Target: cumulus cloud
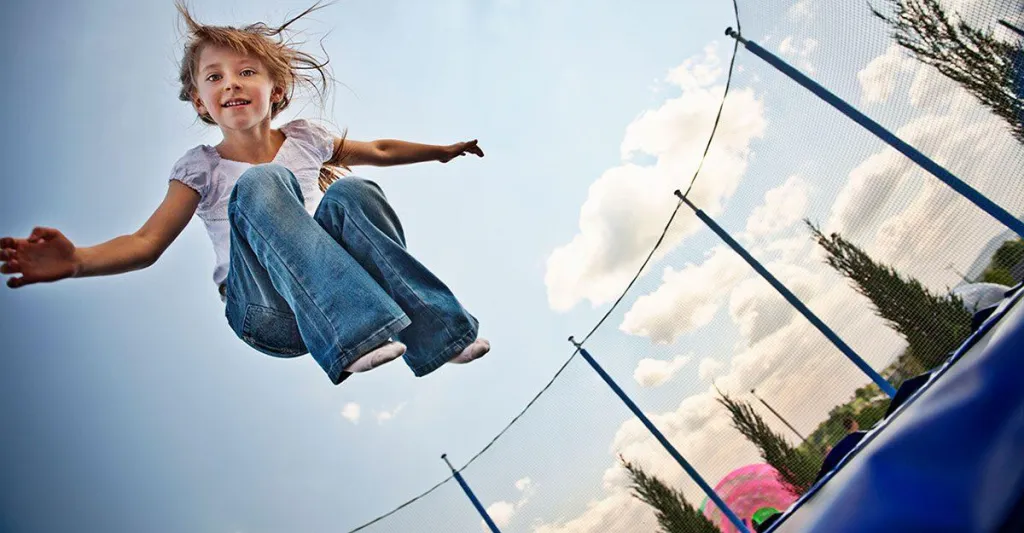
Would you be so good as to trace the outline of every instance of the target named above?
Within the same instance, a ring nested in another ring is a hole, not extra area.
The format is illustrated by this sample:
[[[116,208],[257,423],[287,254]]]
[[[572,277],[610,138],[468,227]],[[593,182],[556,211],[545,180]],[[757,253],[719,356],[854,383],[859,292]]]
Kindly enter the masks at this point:
[[[498,501],[491,504],[486,508],[487,513],[499,528],[505,528],[511,523],[512,519],[518,510],[528,503],[534,492],[534,486],[532,480],[527,476],[516,481],[514,485],[521,495],[517,502],[503,501]],[[485,532],[489,532],[490,529],[485,522],[481,520],[481,526]]]
[[[533,533],[627,533],[639,531],[657,531],[659,527],[651,507],[632,496],[627,489],[618,489],[601,499],[589,502],[586,510],[569,520],[548,524],[539,524],[533,529]]]
[[[702,379],[714,379],[717,386],[735,398],[752,401],[747,392],[754,387],[798,428],[808,432],[827,416],[830,408],[847,400],[856,388],[869,380],[800,315],[791,315],[789,320],[778,329],[747,347],[725,364],[706,357],[701,364]],[[684,399],[675,410],[646,414],[672,444],[712,486],[736,468],[761,461],[756,449],[733,428],[727,411],[716,401],[717,393],[712,388]],[[906,345],[871,312],[866,300],[837,278],[821,284],[826,288],[807,301],[808,305],[837,330],[874,368],[880,368]],[[547,524],[536,530],[551,533],[626,532],[657,529],[656,525],[640,527],[635,524],[651,520],[650,512],[628,495],[629,476],[613,458],[601,478],[605,496],[592,502],[572,519],[556,524]],[[631,417],[620,426],[609,448],[610,456],[621,456],[682,491],[690,503],[699,504],[705,496],[638,420]],[[773,418],[765,415],[765,421],[785,436],[789,431]]]
[[[724,363],[715,359],[709,358],[704,358],[700,363],[698,369],[698,373],[701,380],[705,381],[712,382],[725,367]]]
[[[764,197],[764,203],[754,209],[747,221],[746,230],[748,235],[752,237],[763,237],[787,228],[804,217],[808,203],[808,185],[805,180],[798,176],[791,176],[787,181],[778,187],[767,192]]]
[[[674,342],[680,335],[710,323],[730,291],[732,286],[751,274],[751,268],[734,252],[725,246],[717,246],[709,254],[707,259],[699,265],[689,264],[677,271],[668,266],[664,271],[661,286],[650,294],[639,297],[624,317],[620,330],[635,336],[646,336],[658,343],[666,344]]]
[[[501,501],[490,504],[486,509],[487,513],[499,528],[507,528],[515,512],[515,505],[513,502]],[[481,521],[485,532],[489,532],[490,529],[485,522]]]
[[[937,261],[959,263],[960,269],[969,265],[985,242],[1004,230],[1002,226],[936,178],[891,149],[886,149],[871,156],[851,173],[850,179],[838,194],[826,229],[841,232],[866,248],[876,259],[892,264],[934,288],[943,289],[949,281],[949,273],[937,268],[921,268]],[[1013,213],[1024,213],[1024,195],[1012,193],[1008,181],[1018,175],[1024,160],[1024,150],[1009,133],[1003,121],[987,112],[979,111],[972,97],[960,91],[953,96],[954,102],[943,111],[928,112],[914,119],[897,131],[897,135],[912,145],[922,147],[932,159]]]
[[[850,237],[865,233],[876,224],[879,214],[886,212],[888,201],[898,189],[905,193],[904,189],[908,186],[905,179],[907,169],[912,163],[894,150],[888,149],[872,155],[862,162],[851,171],[848,179],[833,203],[829,221],[824,228],[831,232],[840,232]]]
[[[726,411],[718,405],[710,394],[701,394],[685,399],[678,409],[664,413],[648,414],[652,421],[704,478],[713,485],[736,466],[758,461],[755,449],[731,429]],[[630,494],[628,473],[615,459],[602,475],[605,494],[602,498],[589,502],[586,508],[573,518],[556,524],[544,524],[533,531],[537,533],[626,533],[658,530],[657,521],[650,507]],[[633,418],[623,423],[617,431],[611,446],[612,451],[657,477],[670,486],[681,489],[691,504],[698,506],[705,496],[687,477],[680,467],[637,419]]]
[[[349,402],[342,408],[341,412],[341,416],[354,424],[357,424],[360,418],[361,410],[360,405],[353,402]]]
[[[672,342],[680,334],[705,326],[725,302],[743,342],[723,347],[729,352],[702,359],[698,374],[740,399],[753,387],[802,432],[810,432],[836,406],[869,380],[802,316],[793,312],[763,280],[711,261],[723,261],[728,249],[710,253],[702,264],[683,267],[691,281],[676,278],[674,270],[666,268],[663,286],[637,300],[620,327],[628,333],[647,336],[654,342]],[[934,254],[971,261],[988,239],[1003,230],[996,222],[896,153],[888,149],[872,154],[854,168],[834,201],[826,231],[838,230],[865,246],[874,258],[887,262],[933,286],[941,285],[943,268],[935,268]],[[1024,197],[1012,188],[1013,171],[1023,168],[1024,150],[1007,132],[1004,125],[956,87],[941,91],[941,79],[926,82],[916,70],[905,78],[916,82],[904,87],[875,75],[876,82],[861,80],[866,98],[885,101],[901,90],[918,113],[895,132],[1014,213],[1024,212]],[[774,255],[768,267],[875,369],[884,368],[907,344],[874,314],[869,302],[807,249],[818,250],[806,235],[779,236],[760,249]],[[704,497],[638,420],[630,418],[620,426],[609,449],[609,465],[600,478],[605,494],[569,519],[541,526],[544,533],[621,532],[658,529],[648,509],[627,494],[628,476],[613,458],[619,454],[683,491],[690,502],[700,502]],[[647,414],[675,446],[712,485],[732,469],[758,460],[757,451],[731,427],[728,415],[716,402],[713,389],[686,397],[675,409]],[[781,423],[767,415],[764,420],[785,436],[789,434]],[[930,90],[947,93],[945,102],[927,95]],[[751,215],[747,229],[760,227]],[[702,290],[704,284],[725,289]]]
[[[657,387],[663,385],[674,377],[676,373],[692,359],[692,356],[676,356],[673,360],[669,361],[647,358],[641,359],[638,364],[634,372],[633,376],[636,382],[643,387]]]
[[[628,312],[621,329],[659,341],[671,342],[677,335],[706,325],[723,302],[728,302],[729,315],[743,341],[731,347],[738,352],[703,358],[698,370],[701,379],[740,399],[753,387],[803,430],[810,431],[838,404],[869,379],[847,360],[817,329],[798,313],[764,280],[751,274],[745,263],[727,265],[732,250],[721,247],[711,252],[702,264],[683,267],[688,276],[666,275],[664,283]],[[811,240],[807,235],[777,237],[762,248],[766,251],[781,252],[782,257],[765,265],[874,367],[883,368],[906,344],[873,313],[868,301],[806,250]],[[712,388],[684,399],[674,411],[647,414],[656,426],[712,486],[736,467],[761,461],[755,448],[732,427],[727,411],[716,402],[717,393]],[[553,532],[632,531],[637,529],[627,523],[602,524],[613,517],[630,516],[632,520],[650,519],[628,496],[629,476],[615,460],[601,476],[605,497],[592,503],[573,519],[544,530]],[[625,457],[683,492],[690,502],[699,503],[705,497],[637,419],[629,419],[621,425],[610,447],[611,455]],[[780,196],[784,190],[805,190],[793,179],[766,196]],[[789,224],[775,224],[768,235],[774,235],[800,218],[801,213],[788,216]],[[775,220],[762,210],[751,215],[750,220]],[[782,198],[767,199],[762,208],[783,202]],[[762,225],[748,221],[749,228]],[[770,426],[778,423],[766,416]]]
[[[814,0],[798,0],[787,10],[787,15],[793,20],[801,22],[808,21],[813,17],[813,7]]]
[[[887,101],[893,93],[901,75],[914,72],[917,63],[911,58],[896,44],[892,44],[885,53],[871,60],[863,69],[858,72],[857,76],[862,92],[861,98],[864,103],[878,103]]]
[[[794,262],[807,254],[808,247],[812,245],[813,241],[809,239],[807,234],[800,234],[790,237],[777,239],[770,242],[763,248],[764,252],[770,254],[777,254],[780,262]]]
[[[382,424],[395,418],[404,407],[406,404],[406,402],[402,402],[393,409],[389,411],[379,411],[375,412],[375,416],[378,422],[378,424]]]
[[[671,192],[685,187],[696,169],[712,126],[724,90],[722,62],[711,45],[701,55],[690,59],[668,73],[667,80],[682,91],[680,96],[666,100],[659,108],[644,112],[628,126],[621,147],[623,163],[607,170],[592,184],[580,212],[578,233],[566,244],[555,249],[548,258],[545,279],[550,307],[564,312],[584,299],[597,306],[617,297],[655,243],[677,201]],[[747,167],[751,141],[764,134],[765,124],[763,104],[750,88],[735,88],[730,91],[721,122],[702,174],[690,195],[691,200],[711,215],[720,212],[724,201],[732,196]],[[697,219],[688,216],[675,223],[659,250],[660,258],[702,227]],[[654,164],[640,164],[630,161],[637,153],[654,157]]]
[[[803,39],[792,36],[787,36],[780,42],[779,47],[780,54],[789,58],[792,64],[806,73],[813,74],[816,70],[810,60],[811,56],[818,47],[818,41],[809,37]]]
[[[748,345],[752,345],[767,337],[788,323],[796,311],[766,280],[757,277],[745,280],[734,287],[731,293],[729,305],[730,316]],[[766,265],[768,270],[799,298],[803,301],[820,290],[821,285],[820,277],[812,271],[800,266],[782,262]]]

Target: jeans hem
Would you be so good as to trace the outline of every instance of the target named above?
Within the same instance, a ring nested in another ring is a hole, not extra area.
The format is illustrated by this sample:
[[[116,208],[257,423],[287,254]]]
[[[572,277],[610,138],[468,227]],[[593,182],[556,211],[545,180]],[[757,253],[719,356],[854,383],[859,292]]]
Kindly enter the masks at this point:
[[[352,348],[345,348],[335,345],[334,353],[338,354],[327,370],[328,376],[335,385],[339,384],[351,374],[342,370],[360,356],[379,346],[411,324],[411,319],[404,313],[392,320]]]
[[[423,364],[413,365],[407,361],[415,376],[422,377],[438,369],[456,356],[465,348],[477,339],[477,332],[475,328],[466,333],[461,337],[448,344],[437,357]]]

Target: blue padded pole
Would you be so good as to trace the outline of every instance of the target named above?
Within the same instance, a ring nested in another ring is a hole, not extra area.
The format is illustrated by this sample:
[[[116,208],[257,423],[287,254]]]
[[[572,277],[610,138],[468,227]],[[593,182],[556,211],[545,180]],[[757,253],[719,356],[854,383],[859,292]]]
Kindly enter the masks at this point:
[[[468,497],[487,525],[493,533],[500,533],[500,531],[487,512],[458,471],[454,468],[448,460],[445,453],[441,457],[450,468],[456,480],[460,485]]]
[[[890,398],[895,396],[896,390],[890,383],[867,364],[864,360],[787,288],[712,219],[699,209],[677,189],[674,193],[694,211],[697,216],[737,253],[759,274],[773,286],[781,295],[833,343],[839,350],[875,382]]]
[[[725,33],[741,42],[748,50],[803,86],[922,167],[1020,236],[1024,238],[1024,223],[941,166],[847,103],[781,59],[752,41],[745,39],[730,27]]]
[[[739,517],[735,514],[673,446],[667,439],[594,359],[581,344],[576,342],[574,337],[569,337],[569,341],[575,345],[584,358],[619,397],[633,413],[686,472],[699,486],[708,497],[726,516],[740,532],[749,533],[749,530]]]
[[[1015,26],[1004,20],[1001,19],[997,22],[1005,27],[1016,33],[1022,37],[1024,37],[1024,30]]]

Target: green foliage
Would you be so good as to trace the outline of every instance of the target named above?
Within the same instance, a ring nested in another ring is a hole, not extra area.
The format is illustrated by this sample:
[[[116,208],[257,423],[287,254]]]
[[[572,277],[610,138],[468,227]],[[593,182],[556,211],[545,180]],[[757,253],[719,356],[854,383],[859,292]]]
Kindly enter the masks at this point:
[[[656,516],[663,533],[720,533],[718,528],[697,508],[690,504],[681,492],[668,486],[664,482],[635,465],[620,457],[621,464],[627,469],[631,479],[630,487],[632,495],[651,506],[655,511]]]
[[[857,291],[870,299],[878,316],[884,319],[889,326],[903,336],[909,344],[913,356],[924,370],[936,367],[971,334],[971,313],[964,308],[962,300],[954,295],[937,295],[930,292],[916,279],[904,277],[890,266],[877,263],[861,249],[851,243],[837,233],[826,236],[809,221],[805,221],[817,242],[827,253],[826,263],[850,280]]]
[[[1001,268],[1006,270],[1010,270],[1022,261],[1024,261],[1024,239],[1017,239],[1004,242],[997,250],[993,256],[990,266],[996,268]]]
[[[880,4],[887,7],[886,12],[871,5],[874,15],[888,24],[897,43],[918,60],[935,68],[941,73],[957,83],[1007,123],[1011,132],[1018,141],[1024,143],[1024,121],[1019,120],[1024,114],[1024,103],[1016,91],[1016,84],[1022,67],[1013,60],[1022,53],[1019,41],[1002,41],[994,38],[991,32],[972,27],[959,18],[955,12],[946,13],[939,0],[881,0]]]
[[[890,403],[889,398],[883,395],[876,385],[860,388],[850,402],[835,407],[831,410],[827,419],[820,424],[808,437],[807,442],[798,447],[803,453],[824,453],[849,433],[843,423],[848,417],[856,420],[860,429],[867,430],[880,421],[884,415]],[[858,394],[864,391],[869,391],[872,386],[877,392],[877,396],[858,398]]]
[[[980,281],[1012,286],[1018,282],[1012,277],[1011,270],[1022,261],[1024,261],[1024,238],[1004,242],[995,252],[989,264],[982,275]]]
[[[983,282],[999,284],[1009,286],[1014,286],[1016,283],[1010,271],[1006,269],[997,267],[988,267],[983,273],[980,279]]]
[[[795,494],[802,495],[812,486],[823,461],[822,455],[793,447],[784,437],[771,429],[749,403],[738,401],[719,391],[720,397],[716,400],[729,411],[732,419],[732,425],[752,443],[757,447],[763,460],[778,471],[781,482]]]

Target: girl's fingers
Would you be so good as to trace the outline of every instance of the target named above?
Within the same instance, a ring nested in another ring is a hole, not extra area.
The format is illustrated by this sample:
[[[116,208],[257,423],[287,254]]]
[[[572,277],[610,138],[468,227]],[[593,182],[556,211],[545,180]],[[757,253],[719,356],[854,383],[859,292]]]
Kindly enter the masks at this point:
[[[20,265],[17,260],[11,260],[11,261],[4,263],[0,266],[0,273],[5,274],[12,274],[21,272]]]
[[[33,230],[29,238],[28,237],[29,242],[38,242],[40,239],[45,240],[51,240],[60,236],[60,232],[54,228],[42,227],[35,227]]]

